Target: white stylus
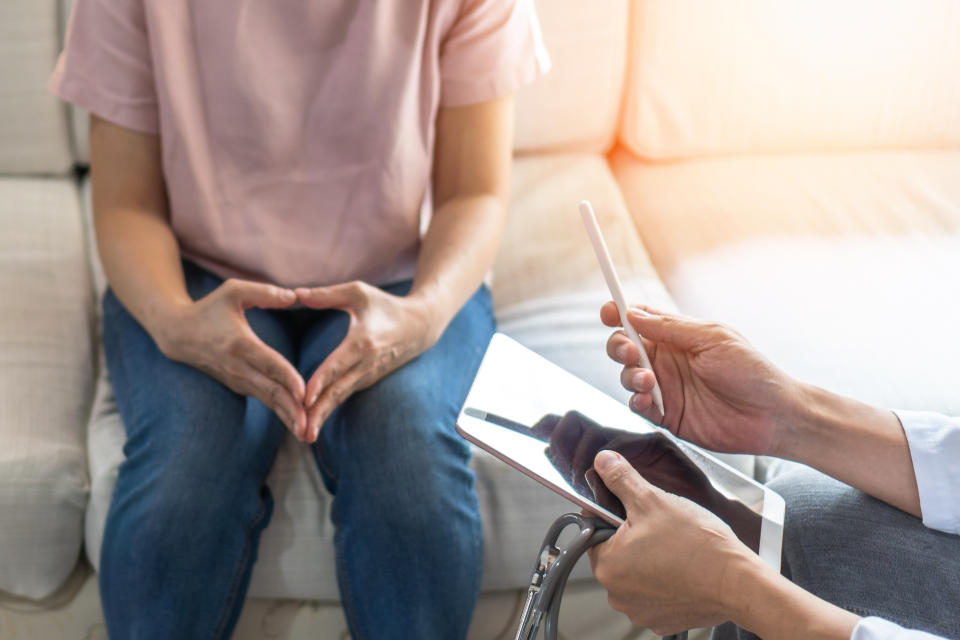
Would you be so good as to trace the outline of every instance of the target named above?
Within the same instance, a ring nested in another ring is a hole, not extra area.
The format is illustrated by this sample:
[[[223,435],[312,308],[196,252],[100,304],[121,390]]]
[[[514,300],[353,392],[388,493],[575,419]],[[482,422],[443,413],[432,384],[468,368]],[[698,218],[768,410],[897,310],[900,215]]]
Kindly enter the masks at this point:
[[[653,372],[652,366],[638,334],[627,318],[627,308],[620,282],[590,201],[585,200],[580,203],[579,208],[586,230],[589,236],[601,268],[605,280],[619,312],[623,328],[628,337],[637,347],[639,354],[639,365]],[[658,409],[663,417],[665,415],[662,394],[656,379],[651,393],[654,404]]]

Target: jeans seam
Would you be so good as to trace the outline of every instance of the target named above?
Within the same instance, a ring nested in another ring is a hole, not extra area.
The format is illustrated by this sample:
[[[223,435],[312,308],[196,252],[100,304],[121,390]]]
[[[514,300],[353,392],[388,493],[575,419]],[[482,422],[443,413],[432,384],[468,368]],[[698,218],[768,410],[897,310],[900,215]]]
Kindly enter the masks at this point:
[[[334,485],[338,484],[339,480],[336,474],[334,474],[330,465],[326,461],[321,451],[321,447],[319,442],[312,447],[311,447],[316,464],[323,474],[326,474],[328,478],[332,481]]]
[[[354,608],[353,597],[351,592],[347,585],[347,573],[342,563],[344,555],[341,542],[342,534],[339,534],[335,542],[335,555],[336,559],[339,588],[341,599],[341,605],[345,613],[353,640],[363,640],[364,636],[361,635],[360,626],[357,621],[357,616]]]
[[[220,621],[214,631],[212,638],[216,639],[222,637],[229,620],[245,571],[252,549],[251,538],[256,527],[262,522],[268,507],[268,500],[262,500],[259,510],[247,528],[243,553],[231,584]]]

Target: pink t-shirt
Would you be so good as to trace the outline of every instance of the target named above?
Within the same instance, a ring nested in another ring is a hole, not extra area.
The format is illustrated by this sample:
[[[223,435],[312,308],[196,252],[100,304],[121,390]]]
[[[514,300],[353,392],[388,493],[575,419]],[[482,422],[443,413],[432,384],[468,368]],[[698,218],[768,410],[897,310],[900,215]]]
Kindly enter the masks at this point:
[[[160,135],[171,224],[184,256],[221,275],[251,278],[287,286],[332,284],[357,279],[380,285],[412,276],[418,251],[420,214],[431,172],[437,107],[476,103],[513,92],[547,65],[531,0],[111,0],[76,0],[65,47],[49,85],[58,96],[123,127]]]

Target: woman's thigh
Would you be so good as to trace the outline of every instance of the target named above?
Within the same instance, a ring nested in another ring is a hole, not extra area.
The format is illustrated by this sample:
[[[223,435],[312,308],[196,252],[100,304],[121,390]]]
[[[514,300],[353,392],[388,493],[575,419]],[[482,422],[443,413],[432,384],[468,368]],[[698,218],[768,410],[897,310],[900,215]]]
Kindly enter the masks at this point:
[[[333,490],[343,474],[364,467],[366,473],[374,473],[386,482],[389,475],[431,458],[448,459],[463,467],[469,458],[469,447],[455,432],[455,421],[495,327],[489,292],[484,286],[464,305],[432,348],[368,388],[354,394],[335,410],[323,426],[315,449],[321,469]],[[342,339],[346,332],[348,319],[344,316],[327,316],[325,322],[306,331],[301,354],[301,371],[307,378]],[[386,290],[399,295],[406,294],[410,283],[402,283]],[[373,470],[358,460],[358,456],[378,461]]]
[[[162,354],[151,337],[109,289],[103,299],[103,340],[108,370],[127,437],[124,449],[126,467],[135,465],[177,467],[186,472],[185,481],[197,475],[228,472],[263,476],[268,471],[283,431],[282,425],[273,413],[259,401],[235,393],[216,380],[187,364],[171,361]],[[289,359],[294,355],[293,342],[279,314],[252,308],[246,313],[251,328],[270,346]],[[191,296],[195,299],[207,294],[221,283],[220,279],[186,262],[185,273]]]

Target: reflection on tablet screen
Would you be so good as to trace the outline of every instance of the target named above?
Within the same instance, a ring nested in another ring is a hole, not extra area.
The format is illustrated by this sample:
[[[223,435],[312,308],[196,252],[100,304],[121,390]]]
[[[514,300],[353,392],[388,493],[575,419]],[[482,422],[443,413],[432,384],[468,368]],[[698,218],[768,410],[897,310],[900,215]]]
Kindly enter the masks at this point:
[[[709,510],[729,524],[739,538],[754,551],[758,551],[762,521],[760,515],[738,500],[726,496],[717,489],[703,471],[669,438],[661,432],[638,433],[601,426],[577,411],[570,411],[563,415],[547,414],[531,427],[497,416],[467,409],[467,413],[546,443],[545,455],[570,487],[586,499],[625,519],[625,510],[619,499],[605,487],[593,467],[593,459],[602,448],[616,451],[629,461],[648,482],[664,490],[689,499]]]

